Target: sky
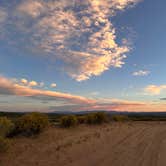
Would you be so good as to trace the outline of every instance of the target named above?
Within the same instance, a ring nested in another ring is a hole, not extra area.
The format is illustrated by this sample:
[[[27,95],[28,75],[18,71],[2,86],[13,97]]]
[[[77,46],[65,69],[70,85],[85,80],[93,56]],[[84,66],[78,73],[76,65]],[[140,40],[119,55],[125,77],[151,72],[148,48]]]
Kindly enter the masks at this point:
[[[165,9],[166,1],[162,0],[86,0],[15,0],[11,1],[7,0],[0,0],[0,111],[21,112],[26,112],[39,111],[43,112],[64,111],[85,111],[96,110],[119,111],[131,111],[136,112],[141,111],[166,111],[166,68],[165,64],[166,60],[166,35],[165,31],[166,27],[166,11]]]

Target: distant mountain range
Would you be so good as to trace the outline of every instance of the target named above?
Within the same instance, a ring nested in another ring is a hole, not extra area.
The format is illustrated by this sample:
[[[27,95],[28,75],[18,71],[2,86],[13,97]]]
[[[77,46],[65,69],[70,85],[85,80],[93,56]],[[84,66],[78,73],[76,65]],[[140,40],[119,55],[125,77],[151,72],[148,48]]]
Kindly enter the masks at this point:
[[[72,114],[73,115],[83,115],[91,113],[100,112],[104,112],[108,114],[109,115],[125,115],[129,116],[144,117],[148,116],[153,117],[166,117],[166,112],[134,112],[122,111],[124,112],[112,111],[98,110],[94,110],[92,111],[81,111],[77,112],[67,111],[56,111],[48,113],[46,114],[53,115],[68,115]],[[29,112],[10,112],[0,111],[0,115],[2,116],[9,115],[24,114]]]
[[[91,111],[82,111],[76,112],[66,111],[60,112],[62,111],[56,111],[49,114],[60,114],[69,115],[67,114],[82,115],[91,113],[100,112],[104,112],[110,115],[121,115],[136,116],[155,116],[166,117],[166,112],[134,112],[122,111],[124,112],[112,111],[98,110],[95,110]]]

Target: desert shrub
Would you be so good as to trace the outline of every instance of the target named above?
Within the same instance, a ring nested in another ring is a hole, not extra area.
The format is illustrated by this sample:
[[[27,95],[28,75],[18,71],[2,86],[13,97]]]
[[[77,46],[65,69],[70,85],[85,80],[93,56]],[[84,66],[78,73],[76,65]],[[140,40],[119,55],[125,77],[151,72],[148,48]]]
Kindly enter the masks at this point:
[[[6,117],[0,117],[0,136],[2,137],[6,137],[11,133],[14,128],[14,125],[11,120]]]
[[[95,113],[89,114],[86,116],[86,122],[89,124],[99,124],[103,123],[107,121],[107,115],[103,112],[99,112]]]
[[[113,117],[112,115],[112,120],[120,122],[123,121],[128,121],[129,120],[128,116],[124,115],[114,115]]]
[[[90,114],[86,115],[86,123],[90,124],[94,124],[95,122],[95,118],[94,114]]]
[[[86,123],[86,116],[78,116],[77,119],[79,124],[83,124]]]
[[[15,123],[15,129],[14,134],[19,134],[27,136],[29,136],[40,133],[41,131],[49,125],[49,121],[47,115],[40,113],[30,113],[28,114],[21,116],[23,117],[18,118],[18,119]]]
[[[9,146],[9,140],[5,138],[0,136],[0,153],[6,152],[8,150]]]
[[[69,128],[70,127],[76,126],[78,123],[77,117],[74,115],[70,115],[68,116],[63,116],[60,120],[60,125],[63,127]]]

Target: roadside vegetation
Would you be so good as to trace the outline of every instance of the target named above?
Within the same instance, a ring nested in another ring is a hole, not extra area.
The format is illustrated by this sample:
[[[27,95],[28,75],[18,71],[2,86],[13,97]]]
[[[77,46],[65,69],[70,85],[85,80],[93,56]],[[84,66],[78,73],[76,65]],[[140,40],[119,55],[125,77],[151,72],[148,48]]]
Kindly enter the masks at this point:
[[[92,113],[85,115],[80,116],[72,115],[64,116],[61,118],[60,119],[60,126],[68,128],[71,127],[73,127],[80,124],[90,124],[88,125],[100,124],[108,122],[108,115],[106,113],[100,112],[96,112],[98,113]]]
[[[111,117],[112,120],[117,122],[121,122],[128,121],[130,120],[128,116],[122,115],[115,115]]]
[[[118,114],[114,115],[110,115],[105,112],[99,112],[84,114],[75,115],[53,114],[47,114],[37,113],[33,112],[35,113],[26,113],[28,114],[22,113],[0,113],[0,153],[5,152],[7,152],[9,148],[11,143],[10,143],[13,137],[20,136],[29,137],[40,134],[42,132],[50,126],[66,128],[73,128],[79,125],[100,125],[104,123],[115,122],[137,121],[159,121],[166,120],[166,118],[164,117],[145,116],[131,115],[133,116]]]
[[[11,120],[6,117],[0,117],[0,137],[7,137],[9,135],[11,135],[9,134],[13,131],[14,127],[14,124]]]
[[[13,134],[16,135],[32,136],[33,135],[38,134],[42,131],[47,127],[48,127],[49,123],[48,116],[44,114],[38,113],[31,113],[24,115],[16,120],[15,123],[15,127],[13,131]]]
[[[39,113],[30,113],[20,117],[16,120],[12,122],[9,118],[5,117],[0,117],[0,153],[5,152],[7,151],[10,145],[10,140],[9,138],[19,135],[26,136],[30,136],[38,134],[44,130],[45,128],[49,126],[49,121],[47,115]]]
[[[6,117],[0,117],[0,153],[5,152],[8,150],[10,143],[9,139],[7,138],[13,130],[14,128],[14,124],[11,120]]]
[[[5,138],[0,136],[0,153],[2,153],[7,152],[7,151],[9,148],[10,143],[9,139]]]
[[[74,115],[69,115],[67,116],[63,116],[60,120],[60,125],[63,127],[67,128],[76,126],[78,124],[78,120],[76,116]]]

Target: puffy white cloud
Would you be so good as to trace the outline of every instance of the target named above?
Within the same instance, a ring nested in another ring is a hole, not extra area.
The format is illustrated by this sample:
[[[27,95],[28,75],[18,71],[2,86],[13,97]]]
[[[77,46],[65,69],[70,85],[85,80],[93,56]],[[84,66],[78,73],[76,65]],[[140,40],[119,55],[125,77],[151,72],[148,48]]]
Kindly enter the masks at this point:
[[[31,87],[36,86],[39,84],[35,81],[30,81],[28,85]]]
[[[17,79],[13,80],[16,84],[25,86],[30,87],[43,87],[44,86],[44,82],[39,82],[32,80],[30,80],[30,81],[24,78],[23,78],[19,80]]]
[[[146,76],[150,74],[150,71],[146,70],[138,70],[140,71],[133,72],[133,74],[131,75],[136,76]]]
[[[50,86],[50,87],[55,88],[57,86],[56,83],[52,83]]]
[[[125,54],[129,52],[131,48],[129,47],[127,42],[120,44],[116,42],[116,30],[111,21],[111,18],[115,16],[117,11],[121,10],[121,11],[136,4],[140,0],[83,0],[60,0],[62,1],[54,0],[55,1],[49,0],[24,0],[19,3],[16,6],[10,13],[11,14],[9,22],[13,27],[14,35],[18,33],[17,44],[21,49],[22,47],[39,54],[42,52],[42,55],[50,55],[47,57],[62,61],[62,67],[65,72],[73,78],[78,81],[86,80],[93,76],[101,75],[104,71],[108,70],[112,67],[121,67],[124,63]],[[6,29],[4,28],[10,39],[13,34],[11,29]]]
[[[149,86],[145,87],[144,91],[149,94],[154,95],[159,95],[162,91],[166,90],[166,85],[147,85]]]
[[[15,80],[16,84],[21,85],[33,87],[35,86],[39,86],[41,84],[33,80],[31,81],[26,80],[28,79],[23,78],[19,80],[17,79]]]
[[[19,81],[23,84],[26,85],[28,85],[28,80],[23,78]]]

